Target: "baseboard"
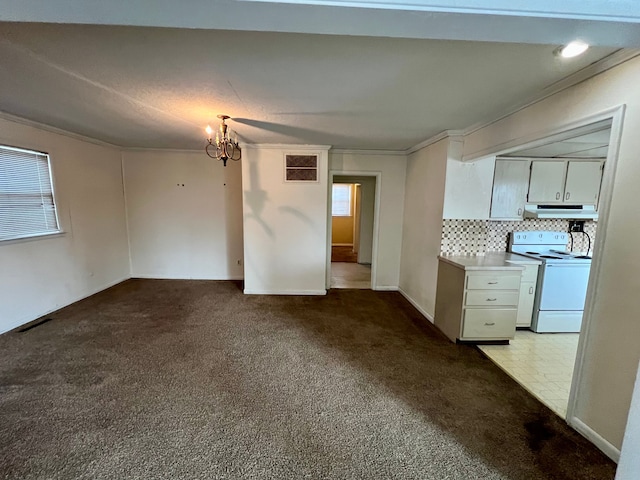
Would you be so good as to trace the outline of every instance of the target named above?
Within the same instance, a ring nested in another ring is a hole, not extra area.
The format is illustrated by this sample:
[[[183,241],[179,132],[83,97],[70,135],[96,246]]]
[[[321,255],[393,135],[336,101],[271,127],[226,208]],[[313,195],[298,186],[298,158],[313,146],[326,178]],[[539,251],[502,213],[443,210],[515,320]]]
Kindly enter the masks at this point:
[[[244,289],[243,293],[249,295],[327,295],[327,290],[262,290]]]
[[[423,309],[414,299],[401,288],[398,288],[398,290],[403,296],[406,299],[426,318],[432,323],[434,323],[434,317]]]
[[[347,247],[345,246],[353,247],[353,244],[351,243],[332,243],[332,247],[335,246],[342,246]]]
[[[379,291],[398,291],[398,287],[396,286],[377,286],[372,290]]]
[[[56,306],[55,308],[48,310],[34,317],[24,318],[19,320],[8,327],[4,327],[0,332],[2,334],[15,329],[30,322],[73,304],[114,286],[131,278],[129,275],[126,276],[93,290],[89,293],[82,295],[63,305]]]
[[[618,449],[575,416],[568,421],[569,425],[590,441],[612,460],[618,464],[620,457],[620,450]]]
[[[201,277],[196,277],[164,276],[144,274],[135,274],[129,278],[142,279],[147,279],[170,280],[196,280],[219,281],[233,281],[244,280],[244,276],[233,276],[225,278]]]

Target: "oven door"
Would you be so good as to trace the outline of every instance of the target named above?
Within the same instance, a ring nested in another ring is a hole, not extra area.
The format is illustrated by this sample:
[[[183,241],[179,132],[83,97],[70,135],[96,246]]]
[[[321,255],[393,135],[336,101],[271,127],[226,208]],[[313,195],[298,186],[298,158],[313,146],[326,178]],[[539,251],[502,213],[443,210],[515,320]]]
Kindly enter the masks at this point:
[[[547,264],[545,266],[542,281],[539,305],[539,310],[571,310],[580,311],[584,309],[585,301],[590,269],[590,263],[582,264]]]

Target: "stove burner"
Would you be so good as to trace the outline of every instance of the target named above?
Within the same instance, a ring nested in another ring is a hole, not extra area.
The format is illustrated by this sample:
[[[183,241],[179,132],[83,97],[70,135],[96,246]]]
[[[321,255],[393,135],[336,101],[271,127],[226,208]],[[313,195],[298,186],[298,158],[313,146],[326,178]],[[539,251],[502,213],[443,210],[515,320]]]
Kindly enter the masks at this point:
[[[525,252],[528,254],[532,254],[536,255],[540,253],[538,252],[529,251]]]
[[[554,259],[561,259],[561,257],[559,257],[551,255],[540,255],[541,258]]]

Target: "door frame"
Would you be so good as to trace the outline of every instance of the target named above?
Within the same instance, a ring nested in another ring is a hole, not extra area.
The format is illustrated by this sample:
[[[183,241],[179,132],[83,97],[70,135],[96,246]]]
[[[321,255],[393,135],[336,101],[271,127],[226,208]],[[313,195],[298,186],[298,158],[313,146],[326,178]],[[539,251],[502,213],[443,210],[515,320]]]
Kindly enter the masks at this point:
[[[371,290],[377,290],[377,274],[378,252],[379,228],[380,194],[381,172],[346,170],[330,170],[328,178],[327,226],[326,278],[326,289],[331,289],[331,263],[332,231],[332,188],[335,176],[371,177],[375,177],[374,213],[372,251],[371,272]]]
[[[611,129],[609,146],[604,168],[599,200],[597,233],[593,248],[593,259],[590,272],[581,328],[567,409],[566,421],[569,425],[596,445],[608,456],[617,462],[620,455],[620,451],[594,431],[576,416],[576,407],[581,393],[580,388],[584,371],[586,348],[593,334],[592,322],[595,300],[595,294],[598,290],[601,274],[602,257],[608,229],[610,208],[616,171],[625,110],[627,105],[622,104],[545,131],[539,131],[491,148],[492,154],[497,156],[528,148],[536,147],[566,138],[569,131],[611,119]],[[486,151],[463,157],[464,162],[488,156]]]

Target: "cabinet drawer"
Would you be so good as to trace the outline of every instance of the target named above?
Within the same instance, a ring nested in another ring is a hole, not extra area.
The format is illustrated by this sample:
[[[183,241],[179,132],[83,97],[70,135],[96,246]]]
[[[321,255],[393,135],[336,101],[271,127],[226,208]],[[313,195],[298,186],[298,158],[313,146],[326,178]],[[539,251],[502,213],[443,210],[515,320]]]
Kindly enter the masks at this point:
[[[499,339],[513,338],[515,335],[517,312],[516,308],[510,309],[475,309],[471,308],[465,310],[462,333],[462,339],[466,338]]]
[[[516,274],[510,274],[506,275],[503,273],[498,273],[494,275],[475,275],[469,274],[467,278],[466,287],[467,289],[504,290],[519,290],[520,286],[521,276],[519,272]]]
[[[470,306],[515,306],[518,304],[519,292],[510,290],[505,291],[483,290],[471,290],[466,292],[465,305]]]

